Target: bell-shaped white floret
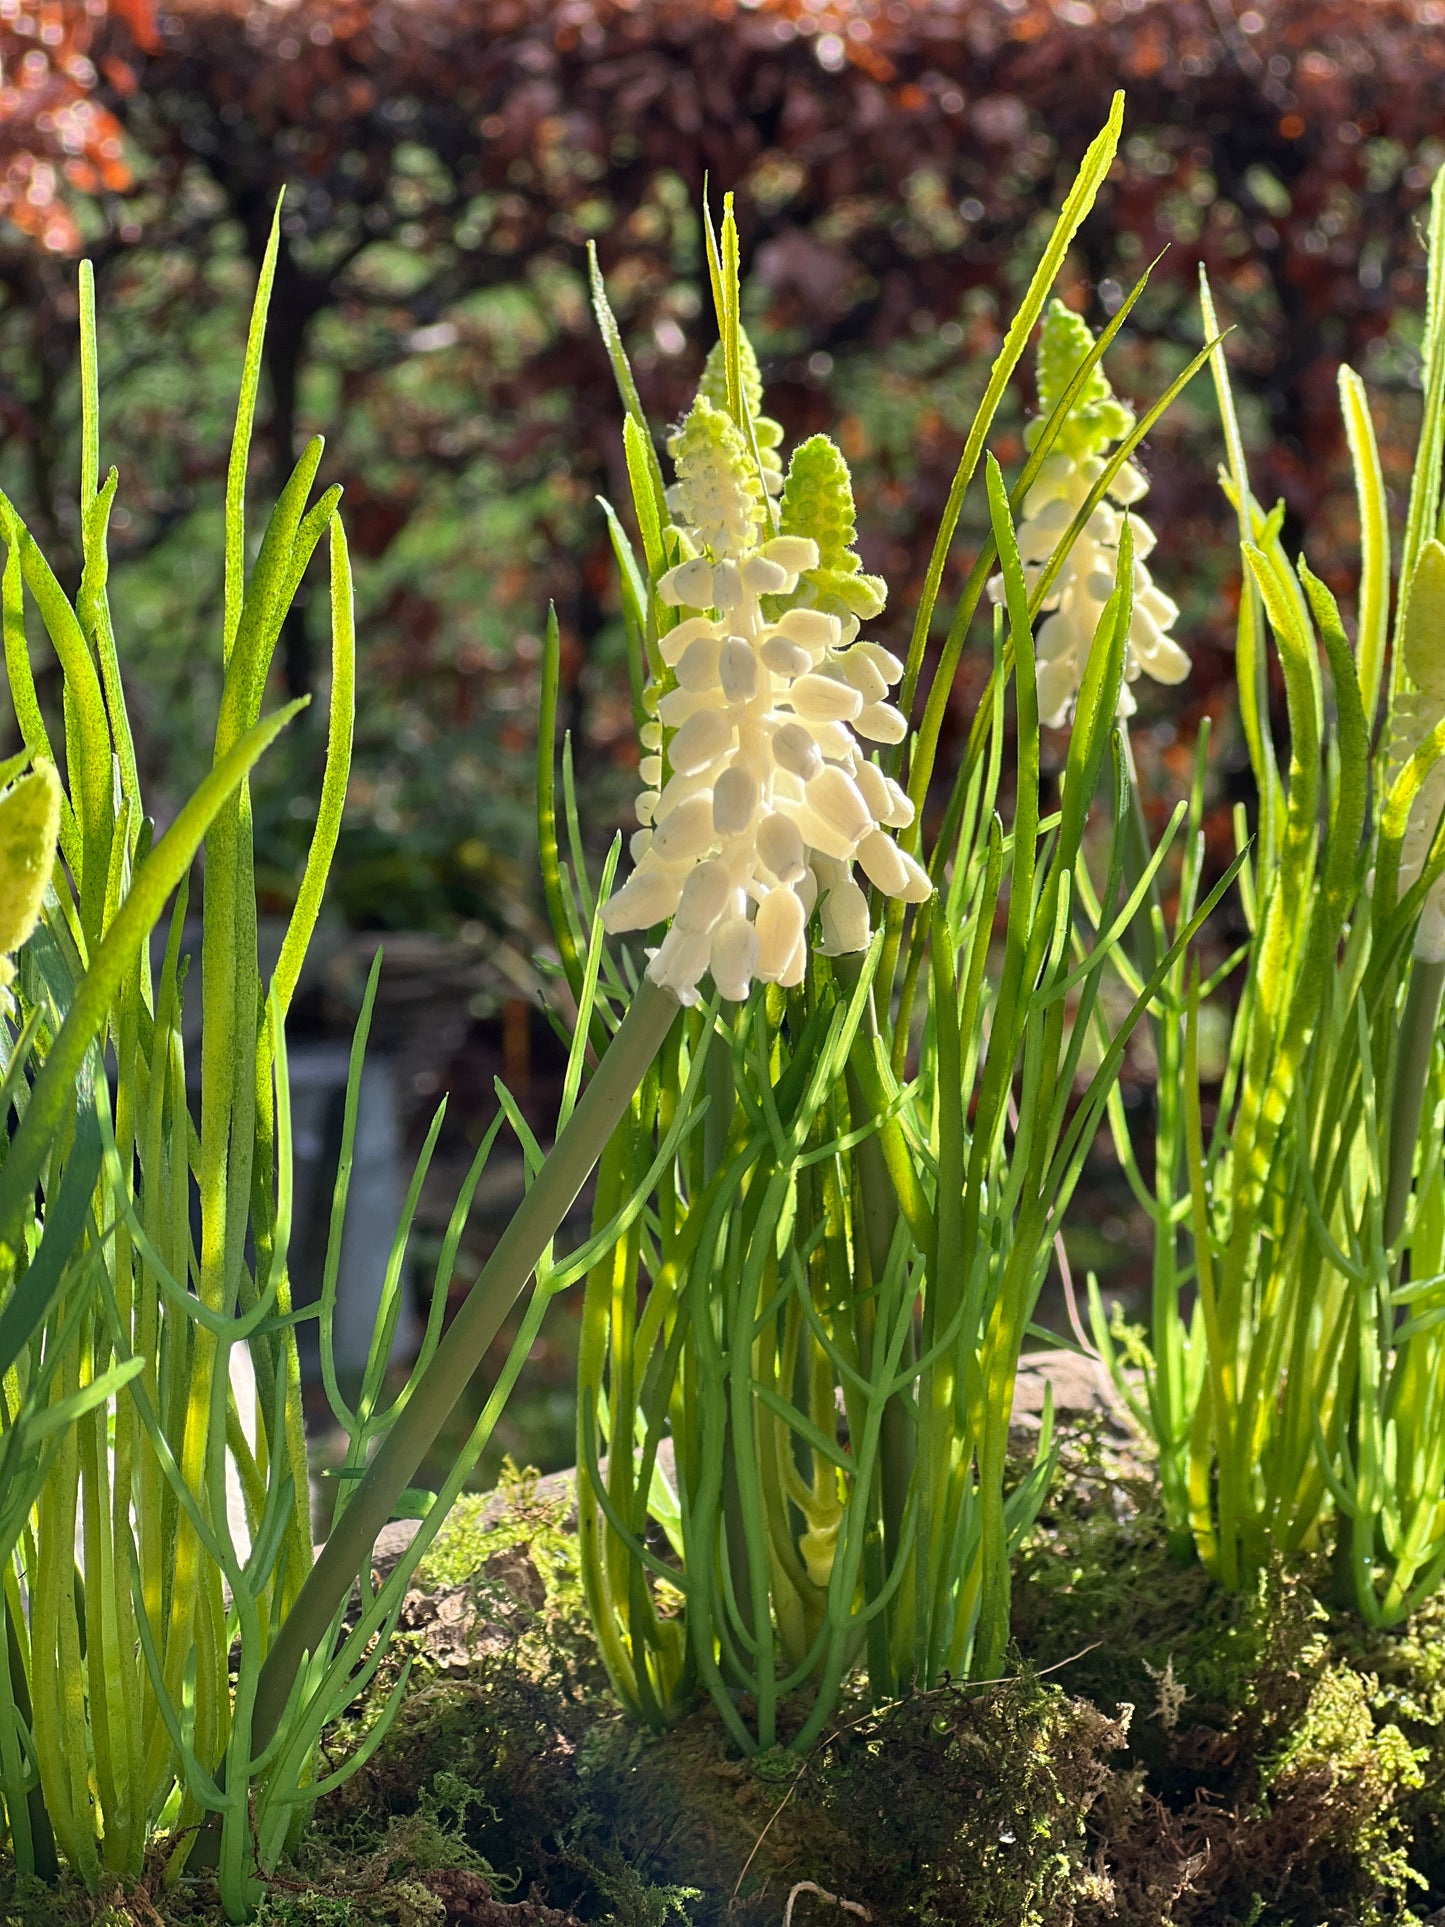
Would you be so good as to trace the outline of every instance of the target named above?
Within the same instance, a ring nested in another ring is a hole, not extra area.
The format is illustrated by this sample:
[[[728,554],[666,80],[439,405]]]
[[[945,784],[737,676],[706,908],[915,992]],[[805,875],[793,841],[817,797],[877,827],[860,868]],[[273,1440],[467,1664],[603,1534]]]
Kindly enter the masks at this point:
[[[697,637],[682,654],[676,665],[677,682],[681,688],[693,693],[704,693],[716,687],[722,643],[716,635],[709,633]]]
[[[681,803],[660,822],[655,832],[652,854],[665,863],[684,863],[698,860],[709,850],[713,837],[711,793],[693,795]]]
[[[805,722],[853,722],[858,716],[864,702],[858,691],[842,681],[816,673],[810,673],[798,678],[789,688],[787,700],[796,715]]]
[[[715,708],[702,708],[693,713],[678,729],[669,746],[668,757],[674,769],[681,775],[692,775],[708,768],[732,748],[733,729],[726,712]]]
[[[822,758],[817,744],[811,733],[799,723],[790,721],[783,724],[773,736],[773,751],[779,766],[805,782],[821,768]]]
[[[727,865],[718,859],[714,858],[701,863],[689,874],[682,890],[676,915],[676,924],[685,929],[702,932],[710,931],[728,907],[732,887]]]
[[[741,637],[730,637],[722,644],[718,667],[718,679],[724,696],[730,704],[746,704],[754,699],[758,690],[758,659],[750,643]]]
[[[658,580],[657,589],[660,599],[670,606],[704,610],[712,606],[714,601],[714,571],[705,559],[699,557],[686,561],[666,573]]]
[[[796,824],[790,817],[776,811],[769,814],[759,827],[757,839],[758,854],[763,864],[781,883],[791,885],[800,880],[807,866],[805,848],[801,834]]]
[[[716,988],[723,997],[735,1002],[745,1001],[758,970],[759,938],[755,924],[743,915],[728,917],[718,924],[711,935],[710,966]]]
[[[834,955],[852,953],[866,948],[871,935],[867,897],[845,865],[819,856],[813,865],[819,896],[819,913],[825,954]]]
[[[902,742],[907,734],[907,723],[900,711],[891,704],[880,702],[866,706],[855,719],[855,727],[859,735],[869,741],[890,744]]]
[[[805,793],[808,806],[849,844],[856,844],[873,826],[874,818],[860,788],[842,768],[829,764],[807,783]]]
[[[719,775],[713,789],[713,826],[718,837],[730,837],[744,834],[749,827],[759,803],[760,787],[756,777],[746,765],[735,762]]]
[[[791,887],[781,885],[767,893],[757,911],[756,922],[759,946],[757,975],[764,981],[779,981],[787,969],[803,936],[806,922],[802,901]]]

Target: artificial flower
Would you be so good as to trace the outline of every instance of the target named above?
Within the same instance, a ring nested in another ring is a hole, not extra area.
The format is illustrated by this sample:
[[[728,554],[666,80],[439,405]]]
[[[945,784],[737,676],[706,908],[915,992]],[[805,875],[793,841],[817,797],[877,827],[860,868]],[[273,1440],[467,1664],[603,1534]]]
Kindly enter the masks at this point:
[[[732,417],[709,397],[705,387],[670,445],[678,477],[670,499],[689,555],[656,582],[658,599],[681,616],[658,640],[667,680],[649,690],[633,873],[603,911],[611,933],[672,923],[648,965],[649,976],[691,1004],[706,973],[726,999],[742,1001],[755,980],[795,986],[807,968],[809,923],[816,911],[825,955],[862,950],[871,935],[867,897],[853,866],[884,894],[918,903],[932,892],[926,873],[886,832],[911,824],[914,810],[905,793],[867,754],[867,745],[901,742],[908,725],[888,698],[904,667],[884,646],[859,637],[859,609],[877,613],[882,585],[862,574],[846,546],[852,535],[851,488],[845,513],[836,502],[841,456],[818,436],[797,452],[783,491],[780,534],[770,535],[767,481]],[[800,532],[810,518],[818,535]]]
[[[1155,585],[1144,560],[1155,546],[1155,534],[1134,507],[1147,491],[1148,483],[1135,464],[1125,461],[1077,537],[1042,605],[1048,613],[1036,636],[1038,705],[1041,722],[1054,727],[1064,724],[1077,695],[1100,617],[1116,583],[1122,512],[1131,514],[1134,558],[1133,608],[1118,714],[1131,715],[1136,706],[1128,685],[1144,673],[1165,684],[1179,683],[1189,671],[1189,658],[1167,633],[1180,613],[1174,601]],[[1095,366],[1028,494],[1017,541],[1030,593],[1059,541],[1104,471],[1108,449],[1133,426],[1132,411],[1115,397],[1100,367]],[[1030,425],[1032,441],[1094,344],[1085,322],[1057,299],[1051,305],[1043,327],[1037,364],[1041,420]],[[1003,576],[995,576],[988,586],[996,601],[1003,597]]]

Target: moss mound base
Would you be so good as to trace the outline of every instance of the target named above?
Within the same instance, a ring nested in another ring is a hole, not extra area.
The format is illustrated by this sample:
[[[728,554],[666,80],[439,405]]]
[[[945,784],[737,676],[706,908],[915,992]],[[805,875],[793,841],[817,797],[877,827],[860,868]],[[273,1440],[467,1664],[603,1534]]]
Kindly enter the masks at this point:
[[[395,1654],[333,1751],[339,1764],[409,1656],[413,1677],[396,1723],[366,1768],[319,1808],[298,1856],[269,1887],[261,1927],[636,1927],[915,1922],[953,1927],[1359,1927],[1426,1921],[1445,1895],[1445,1600],[1393,1634],[1374,1634],[1325,1608],[1326,1570],[1268,1574],[1250,1594],[1228,1597],[1170,1552],[1151,1481],[1093,1425],[1075,1429],[1052,1501],[1019,1571],[1015,1602],[1017,1672],[1001,1683],[948,1687],[881,1710],[843,1708],[833,1731],[805,1760],[785,1751],[742,1760],[705,1708],[662,1737],[638,1731],[613,1708],[583,1617],[564,1499],[514,1479],[503,1515],[464,1503],[418,1575]],[[174,1877],[159,1854],[143,1883],[98,1897],[0,1877],[0,1927],[216,1921],[220,1910],[206,1880]]]

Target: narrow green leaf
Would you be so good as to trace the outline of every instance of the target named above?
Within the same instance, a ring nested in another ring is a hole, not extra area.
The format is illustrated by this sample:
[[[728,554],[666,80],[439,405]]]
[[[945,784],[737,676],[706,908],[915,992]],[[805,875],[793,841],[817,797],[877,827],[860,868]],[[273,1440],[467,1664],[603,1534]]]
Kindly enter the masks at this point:
[[[1013,319],[992,368],[985,394],[973,421],[953,481],[927,570],[912,634],[903,688],[908,698],[916,688],[946,562],[962,510],[963,501],[998,406],[1079,227],[1092,206],[1115,155],[1122,125],[1124,94],[1116,91],[1106,125],[1089,147],[1022,302]]]
[[[82,917],[88,941],[98,937],[113,825],[112,743],[100,682],[78,619],[46,559],[7,500],[0,495],[0,517],[4,520],[6,539],[18,544],[21,576],[34,597],[63,672],[66,698],[67,786],[76,809],[83,852],[83,875],[80,881]]]
[[[1388,629],[1390,588],[1390,538],[1387,501],[1374,430],[1363,382],[1353,369],[1341,365],[1338,377],[1341,406],[1354,473],[1361,528],[1361,565],[1357,644],[1360,685],[1367,727],[1373,728],[1383,674]]]
[[[646,428],[629,414],[623,422],[624,451],[636,517],[649,575],[654,582],[666,571],[668,565],[663,543],[664,504],[654,489],[653,469],[656,464],[656,453]]]
[[[36,1253],[18,1280],[0,1316],[0,1373],[7,1373],[43,1325],[65,1282],[67,1267],[86,1229],[103,1155],[100,1129],[93,1104],[83,1094],[75,1112],[75,1131],[55,1195],[47,1201],[43,1233]],[[7,1209],[13,1170],[28,1130],[38,1152],[36,1175],[67,1109],[64,1099],[75,1099],[74,1077],[56,1104],[37,1121],[35,1101],[30,1104],[0,1177],[0,1246],[16,1250],[21,1216],[29,1214],[34,1183],[16,1208]]]
[[[320,801],[303,876],[272,980],[283,1018],[289,1006],[320,911],[323,894],[339,838],[349,776],[354,732],[356,649],[353,580],[345,534],[339,516],[330,520],[330,577],[332,640],[327,749]]]
[[[24,1433],[27,1444],[33,1445],[56,1433],[64,1431],[87,1412],[106,1402],[141,1373],[147,1363],[143,1357],[135,1356],[107,1370],[72,1394],[25,1418]]]
[[[1402,662],[1398,645],[1407,615],[1410,585],[1423,544],[1438,531],[1442,453],[1445,449],[1445,171],[1443,167],[1436,175],[1432,190],[1428,234],[1426,309],[1423,349],[1423,411],[1412,478],[1401,558],[1395,634],[1397,646],[1393,657],[1390,688],[1392,698],[1402,686]]]
[[[1275,845],[1275,817],[1281,806],[1280,781],[1269,725],[1267,677],[1259,597],[1248,570],[1244,572],[1237,628],[1236,657],[1241,719],[1251,759],[1260,805],[1260,848],[1257,865],[1261,879],[1273,868]],[[1242,439],[1209,280],[1201,263],[1200,296],[1205,337],[1214,342],[1210,360],[1224,435],[1241,542],[1250,542],[1256,536],[1250,520],[1251,495]]]
[[[634,421],[644,437],[652,492],[660,517],[664,511],[664,483],[660,464],[647,427],[646,417],[616,319],[608,300],[594,242],[589,242],[587,251],[590,287],[594,311],[626,415]]]
[[[245,590],[245,492],[257,396],[261,373],[266,323],[279,250],[284,189],[278,197],[251,313],[226,486],[223,660],[228,663],[241,619]]]
[[[568,915],[560,860],[556,798],[556,728],[560,681],[560,641],[555,607],[549,606],[544,644],[538,730],[537,775],[538,845],[544,895],[561,963],[574,1001],[581,1002],[585,970]]]
[[[635,726],[640,729],[648,719],[643,700],[646,684],[661,668],[660,661],[654,663],[647,633],[648,583],[638,566],[630,541],[610,503],[599,495],[598,500],[607,522],[610,541],[618,570]]]
[[[227,656],[226,672],[215,733],[216,755],[221,757],[255,721],[287,604],[282,593],[292,574],[294,554],[307,500],[324,450],[322,437],[313,437],[296,465],[271,514]]]

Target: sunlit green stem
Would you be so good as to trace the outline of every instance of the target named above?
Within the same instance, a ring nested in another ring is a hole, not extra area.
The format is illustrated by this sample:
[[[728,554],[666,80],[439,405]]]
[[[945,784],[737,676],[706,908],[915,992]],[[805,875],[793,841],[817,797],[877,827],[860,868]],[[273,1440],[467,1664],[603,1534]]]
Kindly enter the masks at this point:
[[[1141,790],[1127,720],[1118,723],[1129,787],[1129,806],[1125,822],[1124,861],[1126,888],[1131,892],[1149,867],[1151,856],[1149,833],[1143,811]],[[1124,936],[1139,974],[1146,980],[1153,974],[1159,958],[1162,927],[1162,905],[1157,875],[1151,881],[1143,915],[1133,918]],[[1160,1019],[1157,1012],[1150,1013],[1157,1048],[1159,1044]]]
[[[886,1555],[890,1565],[897,1556],[916,1452],[916,1421],[902,1394],[896,1394],[885,1404],[880,1437],[880,1483]],[[863,1206],[865,1243],[875,1299],[884,1277],[899,1215],[899,1205],[878,1135],[865,1137],[854,1151]],[[855,1127],[863,1125],[873,1113],[851,1057],[846,1076],[849,1105]],[[834,973],[846,997],[855,993],[863,962],[862,954],[835,959]],[[879,1028],[871,998],[854,1044],[854,1054],[873,1051]],[[911,1331],[905,1341],[903,1365],[911,1365],[916,1355],[916,1339]]]
[[[1154,1186],[1157,1212],[1153,1260],[1151,1331],[1155,1363],[1150,1396],[1154,1406],[1171,1555],[1183,1564],[1196,1558],[1195,1538],[1188,1522],[1184,1444],[1182,1337],[1175,1233],[1169,1221],[1177,1194],[1183,1147],[1179,1119],[1180,1048],[1177,1023],[1157,1006],[1148,1013],[1157,1064],[1155,1102],[1158,1108]],[[1131,892],[1150,865],[1151,849],[1128,721],[1119,722],[1130,799],[1124,825],[1123,856],[1126,891]],[[1142,915],[1133,918],[1124,936],[1137,972],[1147,981],[1157,967],[1164,928],[1157,874],[1151,882]]]
[[[362,1479],[301,1589],[261,1670],[255,1704],[252,1745],[259,1753],[274,1735],[303,1655],[315,1652],[383,1528],[472,1378],[507,1313],[525,1287],[545,1249],[587,1179],[672,1027],[680,1005],[671,994],[644,979],[603,1059],[557,1142]]]

